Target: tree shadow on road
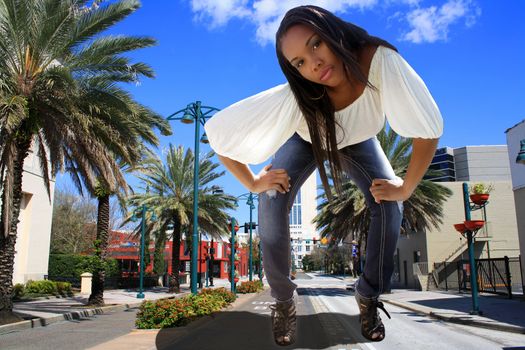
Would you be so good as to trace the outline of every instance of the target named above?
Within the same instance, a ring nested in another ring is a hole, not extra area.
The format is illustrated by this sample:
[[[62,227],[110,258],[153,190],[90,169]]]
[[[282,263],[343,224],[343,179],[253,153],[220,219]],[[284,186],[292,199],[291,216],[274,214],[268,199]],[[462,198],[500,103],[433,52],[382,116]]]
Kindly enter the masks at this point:
[[[277,346],[273,340],[270,316],[244,311],[233,311],[231,312],[221,312],[216,314],[209,320],[195,327],[190,326],[160,330],[156,339],[156,346],[158,350],[172,349],[227,350],[248,349],[253,350],[286,349],[322,349],[337,345],[355,344],[356,339],[345,331],[335,331],[342,317],[344,323],[352,325],[355,330],[354,334],[359,334],[359,324],[358,315],[353,315],[325,313],[297,316],[298,336],[295,344],[285,347]],[[320,319],[323,319],[324,324],[334,325],[328,333],[322,326]],[[364,338],[359,337],[358,342],[366,342]]]

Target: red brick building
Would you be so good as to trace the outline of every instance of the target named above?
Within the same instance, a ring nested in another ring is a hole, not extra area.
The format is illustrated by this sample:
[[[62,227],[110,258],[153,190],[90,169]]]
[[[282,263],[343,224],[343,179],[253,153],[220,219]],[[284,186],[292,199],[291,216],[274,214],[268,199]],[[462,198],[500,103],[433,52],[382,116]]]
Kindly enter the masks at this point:
[[[140,251],[140,238],[133,238],[129,232],[111,231],[108,249],[108,257],[116,259],[119,263],[123,276],[127,276],[131,274],[138,274],[139,269]],[[213,244],[214,251],[213,254],[213,278],[227,278],[230,272],[229,267],[230,242],[218,242],[214,239]],[[210,261],[209,265],[211,271],[211,259],[207,259],[210,254],[210,249],[213,243],[209,241],[200,241],[198,260],[198,272],[205,273],[207,262]],[[190,249],[186,245],[186,241],[182,241],[179,253],[181,264],[181,272],[190,273]],[[248,248],[239,247],[237,250],[240,261],[237,268],[240,276],[245,276],[249,274],[248,265]],[[170,241],[165,243],[164,252],[164,259],[166,268],[166,272],[171,274],[172,242]],[[152,273],[155,247],[154,242],[150,242],[148,249],[145,249],[145,255],[149,253],[150,257],[150,262],[145,269],[146,273]]]

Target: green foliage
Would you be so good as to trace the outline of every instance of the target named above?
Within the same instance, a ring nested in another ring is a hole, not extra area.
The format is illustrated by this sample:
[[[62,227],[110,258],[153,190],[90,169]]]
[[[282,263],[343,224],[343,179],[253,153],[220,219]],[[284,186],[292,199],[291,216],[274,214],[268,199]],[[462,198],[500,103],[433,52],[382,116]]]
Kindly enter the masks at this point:
[[[164,258],[165,235],[159,235],[156,240],[155,243],[155,248],[153,264],[153,270],[154,274],[159,275],[164,274],[166,270],[166,264]]]
[[[36,294],[57,295],[58,291],[57,286],[55,282],[49,280],[45,280],[33,281],[29,280],[26,284],[25,291],[26,293],[31,294]]]
[[[342,241],[350,235],[357,241],[363,252],[365,248],[362,242],[366,242],[370,223],[370,211],[367,206],[364,195],[352,181],[345,181],[342,186],[342,191],[338,195],[332,187],[333,200],[328,201],[326,193],[322,195],[322,201],[318,208],[318,213],[313,221],[322,237],[328,237],[333,239],[332,244]],[[412,194],[410,198],[403,202],[403,224],[401,228],[401,233],[412,232],[423,232],[440,226],[443,222],[443,212],[444,204],[452,194],[451,190],[441,184],[427,180],[422,180]],[[412,140],[398,136],[393,130],[384,128],[377,136],[386,155],[391,164],[394,171],[397,176],[404,178],[407,170],[411,154]]]
[[[15,284],[13,288],[13,299],[22,299],[23,297],[48,296],[72,296],[71,284],[68,282],[57,282],[49,280],[43,280],[35,281],[29,280],[26,285],[22,284]]]
[[[190,295],[176,299],[165,299],[154,301],[146,301],[141,304],[136,321],[136,327],[140,329],[157,329],[183,326],[197,318],[218,311],[235,300],[235,295],[224,288],[216,289],[204,289],[196,295]]]
[[[261,280],[258,280],[254,281],[246,281],[242,282],[238,287],[237,285],[236,291],[243,294],[250,293],[255,293],[263,290],[263,284]]]
[[[210,294],[217,295],[221,298],[223,299],[229,304],[235,301],[236,297],[235,294],[234,294],[223,287],[214,289],[210,288],[204,289],[200,293],[206,294]]]
[[[25,293],[25,288],[24,284],[18,283],[13,286],[13,297],[14,299],[18,299],[22,297]]]
[[[50,254],[49,265],[49,276],[53,277],[80,278],[81,273],[88,272],[93,273],[100,262],[98,258],[94,256],[89,256],[69,254]],[[112,277],[119,276],[120,272],[117,260],[113,259],[107,259],[103,264],[107,277]]]
[[[469,187],[469,192],[472,194],[489,194],[494,188],[492,184],[486,185],[488,184],[482,183],[476,183],[470,186]]]
[[[73,294],[71,288],[71,283],[67,282],[54,282],[56,285],[58,294],[62,295],[63,296],[72,296]]]

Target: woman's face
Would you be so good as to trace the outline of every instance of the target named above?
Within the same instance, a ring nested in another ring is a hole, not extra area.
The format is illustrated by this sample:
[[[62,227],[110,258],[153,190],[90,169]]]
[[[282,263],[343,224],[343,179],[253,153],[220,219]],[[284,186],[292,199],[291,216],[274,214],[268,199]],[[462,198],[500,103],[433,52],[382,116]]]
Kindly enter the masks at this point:
[[[322,41],[321,37],[308,27],[304,25],[299,24],[290,27],[281,39],[281,46],[283,55],[298,72],[307,80],[330,87],[335,88],[344,82],[345,78],[343,63],[332,51],[325,42]]]

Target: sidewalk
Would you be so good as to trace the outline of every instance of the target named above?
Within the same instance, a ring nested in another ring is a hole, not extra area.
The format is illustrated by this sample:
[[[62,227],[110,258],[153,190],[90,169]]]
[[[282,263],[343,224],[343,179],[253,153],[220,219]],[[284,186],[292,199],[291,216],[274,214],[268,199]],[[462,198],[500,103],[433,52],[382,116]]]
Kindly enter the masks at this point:
[[[14,312],[25,319],[25,321],[0,326],[0,335],[14,331],[23,329],[39,327],[66,320],[76,320],[98,314],[116,311],[122,311],[130,308],[137,307],[145,300],[155,300],[165,298],[179,298],[190,293],[190,284],[181,284],[181,292],[177,294],[168,293],[168,287],[159,287],[148,289],[144,291],[145,299],[136,299],[137,290],[106,290],[104,293],[104,300],[106,305],[101,307],[88,307],[87,305],[89,294],[77,294],[73,297],[57,298],[53,297],[47,298],[41,298],[38,300],[14,303]],[[214,278],[214,288],[221,287],[231,288],[228,280]]]
[[[472,298],[470,294],[460,294],[451,292],[439,291],[420,291],[397,289],[393,289],[391,294],[385,294],[380,297],[382,301],[419,313],[438,319],[449,322],[498,330],[525,334],[525,299],[522,297],[513,299],[509,299],[501,296],[489,294],[480,294],[478,298],[479,302],[479,309],[483,315],[471,315],[472,305]]]
[[[503,331],[525,334],[525,298],[517,295],[513,300],[503,296],[486,293],[478,295],[479,309],[483,315],[471,315],[472,305],[472,299],[471,294],[461,294],[457,292],[433,291],[419,291],[404,289],[393,289],[391,293],[381,295],[381,301],[415,312],[448,322],[481,327]],[[346,285],[348,290],[353,290],[356,279],[346,275],[328,275],[319,272],[311,274],[321,276],[329,276],[343,281]]]
[[[472,305],[472,294],[461,294],[455,291],[419,291],[407,289],[393,289],[390,293],[382,294],[380,299],[384,302],[435,318],[443,321],[504,331],[525,334],[525,298],[521,295],[512,299],[499,295],[484,293],[478,295],[479,309],[483,315],[471,315]],[[354,290],[355,279],[346,280],[346,290]],[[334,278],[342,279],[340,275]]]

